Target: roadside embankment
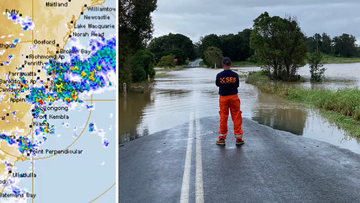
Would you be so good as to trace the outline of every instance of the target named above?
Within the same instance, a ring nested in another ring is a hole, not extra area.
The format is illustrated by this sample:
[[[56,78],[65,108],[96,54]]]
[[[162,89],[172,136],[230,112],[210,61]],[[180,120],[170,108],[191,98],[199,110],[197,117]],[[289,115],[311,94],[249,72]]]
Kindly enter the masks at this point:
[[[132,83],[130,88],[129,88],[128,92],[135,93],[143,93],[152,89],[155,84],[154,78],[158,78],[163,77],[169,72],[176,70],[179,70],[183,68],[187,68],[184,66],[177,66],[173,68],[155,68],[156,72],[156,75],[148,81],[148,80],[141,82],[136,83]],[[121,93],[120,96],[123,96],[123,93]]]
[[[250,72],[246,80],[246,83],[252,84],[259,88],[262,91],[269,93],[275,94],[283,98],[297,102],[304,102],[320,109],[323,116],[324,116],[344,130],[350,135],[360,137],[360,90],[358,87],[352,88],[341,88],[336,90],[328,89],[310,89],[302,87],[294,86],[289,85],[289,84],[276,81],[272,81],[268,79],[265,73],[261,71],[257,72]]]
[[[188,68],[185,66],[176,66],[173,68],[155,68],[156,72],[155,78],[158,78],[163,77],[168,73],[172,71],[179,70],[184,68]]]

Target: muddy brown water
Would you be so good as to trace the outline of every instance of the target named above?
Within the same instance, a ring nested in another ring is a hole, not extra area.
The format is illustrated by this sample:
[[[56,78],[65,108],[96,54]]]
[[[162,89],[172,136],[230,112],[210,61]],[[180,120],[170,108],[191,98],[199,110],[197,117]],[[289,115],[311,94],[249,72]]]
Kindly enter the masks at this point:
[[[159,78],[155,79],[155,84],[152,90],[141,94],[129,94],[125,97],[120,99],[119,109],[120,127],[120,143],[124,143],[143,136],[150,135],[156,132],[167,129],[189,122],[189,115],[191,111],[199,111],[199,117],[219,116],[218,96],[218,89],[215,84],[215,76],[221,69],[211,69],[199,68],[188,68],[167,73],[166,77]],[[241,103],[242,116],[256,121],[260,124],[266,125],[276,129],[290,132],[298,136],[308,137],[330,143],[350,150],[360,154],[360,147],[359,143],[356,139],[346,136],[344,132],[320,116],[316,110],[312,110],[301,104],[286,101],[274,95],[261,92],[257,88],[252,85],[245,83],[245,79],[240,79],[239,95]],[[328,69],[325,72],[330,81],[314,85],[307,81],[299,85],[312,88],[330,88],[335,89],[341,87],[353,87],[360,86],[360,63],[355,64],[328,64],[324,66]],[[234,67],[233,69],[239,72],[246,73],[250,71],[255,71],[261,69],[258,67]],[[310,75],[308,65],[299,69],[299,74],[304,77],[309,79]],[[246,131],[243,136],[246,138]],[[218,126],[218,122],[213,125]]]

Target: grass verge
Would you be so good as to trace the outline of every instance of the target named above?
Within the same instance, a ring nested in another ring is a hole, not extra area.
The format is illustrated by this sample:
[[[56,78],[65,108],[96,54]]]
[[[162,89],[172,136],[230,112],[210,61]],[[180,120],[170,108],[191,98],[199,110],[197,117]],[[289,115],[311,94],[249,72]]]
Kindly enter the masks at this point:
[[[241,80],[241,78],[245,78],[247,76],[240,73],[238,73],[238,76]]]
[[[360,57],[337,57],[329,55],[324,55],[322,62],[325,64],[329,64],[346,63],[359,63],[360,61]]]
[[[240,67],[253,66],[257,66],[257,63],[256,62],[244,61],[232,61],[232,67]]]
[[[304,102],[314,106],[322,110],[321,114],[337,125],[339,127],[346,131],[349,135],[353,136],[360,137],[360,90],[358,87],[354,88],[341,88],[337,90],[325,89],[310,89],[301,87],[289,86],[285,83],[270,81],[264,72],[260,71],[256,72],[250,72],[245,82],[255,85],[262,91],[269,93],[275,94],[286,99],[298,102]]]
[[[203,62],[205,61],[200,61],[199,64],[200,67],[207,67],[207,65]]]

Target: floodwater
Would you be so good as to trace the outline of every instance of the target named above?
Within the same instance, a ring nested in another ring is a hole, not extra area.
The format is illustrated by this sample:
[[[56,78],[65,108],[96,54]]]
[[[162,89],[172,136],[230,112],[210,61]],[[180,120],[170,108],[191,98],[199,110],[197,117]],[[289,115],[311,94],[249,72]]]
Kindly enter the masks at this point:
[[[140,94],[129,94],[125,97],[120,99],[120,143],[124,143],[143,136],[150,135],[156,132],[167,129],[189,122],[189,117],[190,111],[199,111],[199,117],[219,116],[218,96],[218,89],[215,84],[215,77],[222,69],[211,69],[199,68],[187,68],[170,72],[164,77],[155,79],[155,84],[152,90],[148,92]],[[261,124],[277,129],[290,132],[298,136],[308,137],[330,143],[350,150],[360,154],[360,146],[357,140],[346,136],[343,131],[319,116],[318,111],[310,109],[303,105],[286,101],[274,95],[261,92],[257,88],[252,85],[245,83],[245,79],[240,79],[239,96],[241,103],[242,116],[253,120]],[[328,88],[351,87],[360,86],[360,63],[356,64],[329,64],[324,66],[327,68],[325,74],[331,80],[317,85],[311,85],[309,81],[299,85],[314,88]],[[233,70],[245,73],[252,71],[260,70],[260,67],[234,67]],[[306,66],[299,69],[299,74],[306,78],[310,78],[309,68]],[[243,136],[246,138],[246,131]],[[215,126],[219,126],[216,122]]]
[[[360,63],[353,63],[349,64],[325,64],[324,66],[326,69],[325,74],[326,78],[325,82],[317,84],[311,84],[310,82],[302,83],[301,85],[305,87],[312,88],[327,88],[336,89],[346,87],[359,87],[360,85]],[[306,66],[299,69],[298,74],[301,74],[300,75],[308,80],[310,79],[310,73],[309,68],[310,67]]]

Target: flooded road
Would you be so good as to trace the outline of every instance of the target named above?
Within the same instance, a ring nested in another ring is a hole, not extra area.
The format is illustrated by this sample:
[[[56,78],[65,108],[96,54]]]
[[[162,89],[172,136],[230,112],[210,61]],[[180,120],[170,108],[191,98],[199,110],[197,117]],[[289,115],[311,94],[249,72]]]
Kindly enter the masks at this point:
[[[128,94],[126,98],[120,98],[120,143],[124,143],[134,139],[177,126],[189,122],[189,112],[195,109],[199,110],[199,117],[219,117],[218,94],[218,89],[215,84],[215,78],[217,73],[222,71],[222,69],[193,68],[186,68],[167,73],[165,77],[157,78],[153,89],[149,92],[141,94]],[[360,154],[360,146],[356,140],[345,136],[343,132],[319,116],[317,112],[298,104],[286,101],[276,96],[258,91],[256,87],[245,83],[245,78],[240,79],[239,96],[241,103],[242,116],[256,121],[261,124],[269,126],[276,129],[287,131],[299,136],[308,137],[327,142],[350,150]],[[327,68],[326,75],[333,80],[315,86],[315,88],[328,87],[335,88],[348,86],[350,87],[359,86],[360,72],[360,64],[330,64],[324,66]],[[256,67],[245,67],[237,68],[233,68],[239,72],[246,72],[261,69]],[[307,65],[299,70],[300,75],[310,78],[310,74]],[[251,132],[244,132],[244,138],[251,136]],[[311,87],[310,82],[306,82],[300,85]],[[218,122],[212,125],[218,126]]]
[[[204,60],[202,59],[198,59],[194,61],[189,63],[187,66],[188,67],[198,67],[200,62]]]

